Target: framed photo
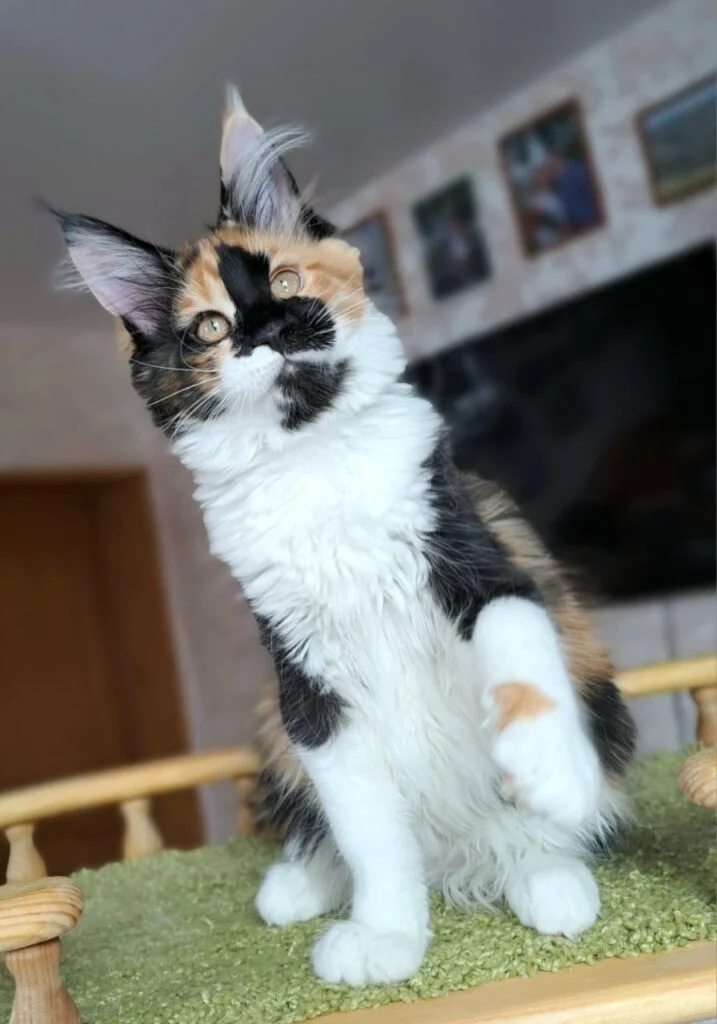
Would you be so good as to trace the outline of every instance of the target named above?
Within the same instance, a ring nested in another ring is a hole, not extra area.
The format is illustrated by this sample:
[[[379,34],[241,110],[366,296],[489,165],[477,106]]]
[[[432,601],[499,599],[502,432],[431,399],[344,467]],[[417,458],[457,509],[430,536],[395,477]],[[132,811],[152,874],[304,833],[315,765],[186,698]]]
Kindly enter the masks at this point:
[[[535,256],[552,249],[602,225],[604,221],[603,204],[578,102],[569,100],[506,134],[499,144],[505,174],[510,191],[523,250],[527,256]]]
[[[407,308],[396,265],[393,241],[387,215],[382,211],[367,217],[349,229],[341,233],[344,240],[360,250],[364,272],[364,285],[366,293],[378,310],[393,320],[406,316]]]
[[[662,205],[679,200],[711,186],[717,179],[717,77],[711,76],[644,110],[637,117],[638,130],[650,176],[653,199],[656,204]]]
[[[439,300],[480,283],[491,276],[491,266],[487,248],[477,215],[477,204],[472,183],[467,176],[417,202],[413,209],[414,220],[423,249],[424,263],[431,293],[434,299]]]

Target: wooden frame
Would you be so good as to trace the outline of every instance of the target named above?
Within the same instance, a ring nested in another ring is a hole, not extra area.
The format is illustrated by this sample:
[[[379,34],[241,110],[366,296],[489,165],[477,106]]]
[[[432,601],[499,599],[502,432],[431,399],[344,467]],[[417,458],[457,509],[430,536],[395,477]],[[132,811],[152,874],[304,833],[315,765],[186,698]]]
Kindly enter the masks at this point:
[[[188,755],[52,783],[0,796],[0,825],[10,841],[9,884],[0,888],[0,949],[17,984],[11,1024],[81,1024],[79,1015],[59,976],[60,936],[76,923],[82,911],[81,894],[70,880],[45,878],[44,861],[31,840],[36,819],[103,804],[119,804],[125,819],[124,857],[129,858],[150,854],[161,848],[161,838],[151,818],[149,799],[154,795],[219,779],[234,778],[240,803],[236,829],[241,836],[251,831],[252,824],[247,801],[259,764],[258,755],[248,747]],[[666,952],[605,961],[527,977],[497,981],[435,999],[323,1016],[323,1024],[507,1024],[520,1020],[522,1024],[620,1024],[684,1024],[713,1015],[717,1000],[717,975],[714,943],[700,942]],[[698,739],[717,744],[717,655],[655,665],[620,673],[617,682],[630,698],[688,688],[698,705]],[[704,750],[687,761],[679,777],[686,794],[692,798],[691,785],[697,777],[696,802],[717,808],[717,750]]]
[[[378,209],[362,217],[348,228],[340,232],[341,238],[360,249],[355,239],[351,237],[367,227],[372,222],[376,222],[385,241],[385,246],[392,286],[396,297],[396,313],[384,312],[390,317],[398,319],[405,318],[408,314],[409,310],[404,287],[398,264],[395,237],[388,212],[383,209]],[[372,298],[371,294],[367,291],[368,298]]]
[[[647,118],[693,92],[712,83],[717,90],[717,76],[710,74],[673,93],[666,97],[641,109],[636,116],[635,123],[644,161],[647,168],[653,203],[657,206],[666,206],[686,199],[698,193],[712,188],[717,180],[717,165],[714,166],[711,176],[705,179],[668,196],[661,195],[658,178],[652,154],[651,146],[645,124]]]
[[[503,174],[509,193],[516,227],[524,257],[531,259],[548,252],[552,252],[604,226],[607,220],[603,195],[596,169],[594,158],[585,126],[582,106],[577,98],[570,98],[555,105],[504,133],[498,140],[498,147]],[[532,130],[539,124],[562,114],[572,115],[575,122],[581,150],[585,156],[589,179],[595,200],[597,216],[595,222],[584,228],[574,230],[554,244],[538,248],[531,246],[526,237],[524,220],[519,197],[511,172],[507,149],[508,145],[519,136]]]

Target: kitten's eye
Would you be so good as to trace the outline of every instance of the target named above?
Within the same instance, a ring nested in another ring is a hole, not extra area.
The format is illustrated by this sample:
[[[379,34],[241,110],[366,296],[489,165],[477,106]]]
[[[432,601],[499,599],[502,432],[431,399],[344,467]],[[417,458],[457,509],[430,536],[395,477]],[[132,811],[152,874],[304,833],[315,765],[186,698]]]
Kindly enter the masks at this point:
[[[205,315],[200,318],[197,324],[195,331],[197,338],[207,344],[216,343],[225,339],[230,332],[231,326],[227,318],[221,314],[213,312]]]
[[[298,272],[290,269],[284,269],[276,272],[272,277],[270,283],[273,296],[278,299],[287,299],[295,296],[299,291],[301,287],[301,278]]]

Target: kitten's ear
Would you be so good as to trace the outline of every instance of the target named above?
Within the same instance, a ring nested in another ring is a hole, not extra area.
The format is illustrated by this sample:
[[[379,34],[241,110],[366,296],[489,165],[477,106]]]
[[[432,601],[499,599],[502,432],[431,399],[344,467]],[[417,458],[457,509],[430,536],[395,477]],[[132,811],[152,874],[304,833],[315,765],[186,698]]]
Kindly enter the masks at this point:
[[[282,159],[282,154],[305,140],[305,134],[296,128],[284,128],[265,132],[248,113],[236,87],[228,85],[220,154],[221,186],[221,206],[219,220],[232,220],[262,230],[294,230],[301,216],[301,203],[295,181]]]
[[[71,260],[82,281],[104,308],[111,314],[122,319],[145,335],[154,334],[162,320],[166,318],[170,297],[174,255],[171,251],[152,246],[123,231],[95,218],[82,215],[67,214],[52,210],[61,227]]]

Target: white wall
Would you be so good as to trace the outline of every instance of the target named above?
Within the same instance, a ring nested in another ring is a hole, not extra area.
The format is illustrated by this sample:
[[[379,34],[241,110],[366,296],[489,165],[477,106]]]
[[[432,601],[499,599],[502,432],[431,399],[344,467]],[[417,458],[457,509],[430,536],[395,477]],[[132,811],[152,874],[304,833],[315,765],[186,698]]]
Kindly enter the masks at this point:
[[[422,356],[616,278],[640,266],[663,259],[702,240],[714,238],[717,227],[717,206],[714,189],[672,206],[657,209],[651,199],[647,172],[635,128],[635,117],[642,108],[667,96],[713,71],[717,62],[717,6],[713,0],[676,0],[609,41],[578,57],[373,181],[331,211],[335,221],[345,228],[376,210],[387,209],[395,234],[399,268],[410,310],[399,329],[411,356]],[[499,162],[498,141],[506,133],[562,101],[575,97],[580,101],[606,209],[607,224],[579,240],[530,260],[521,251],[505,179]],[[410,209],[416,200],[466,174],[473,178],[493,267],[491,280],[437,304],[429,296]]]

